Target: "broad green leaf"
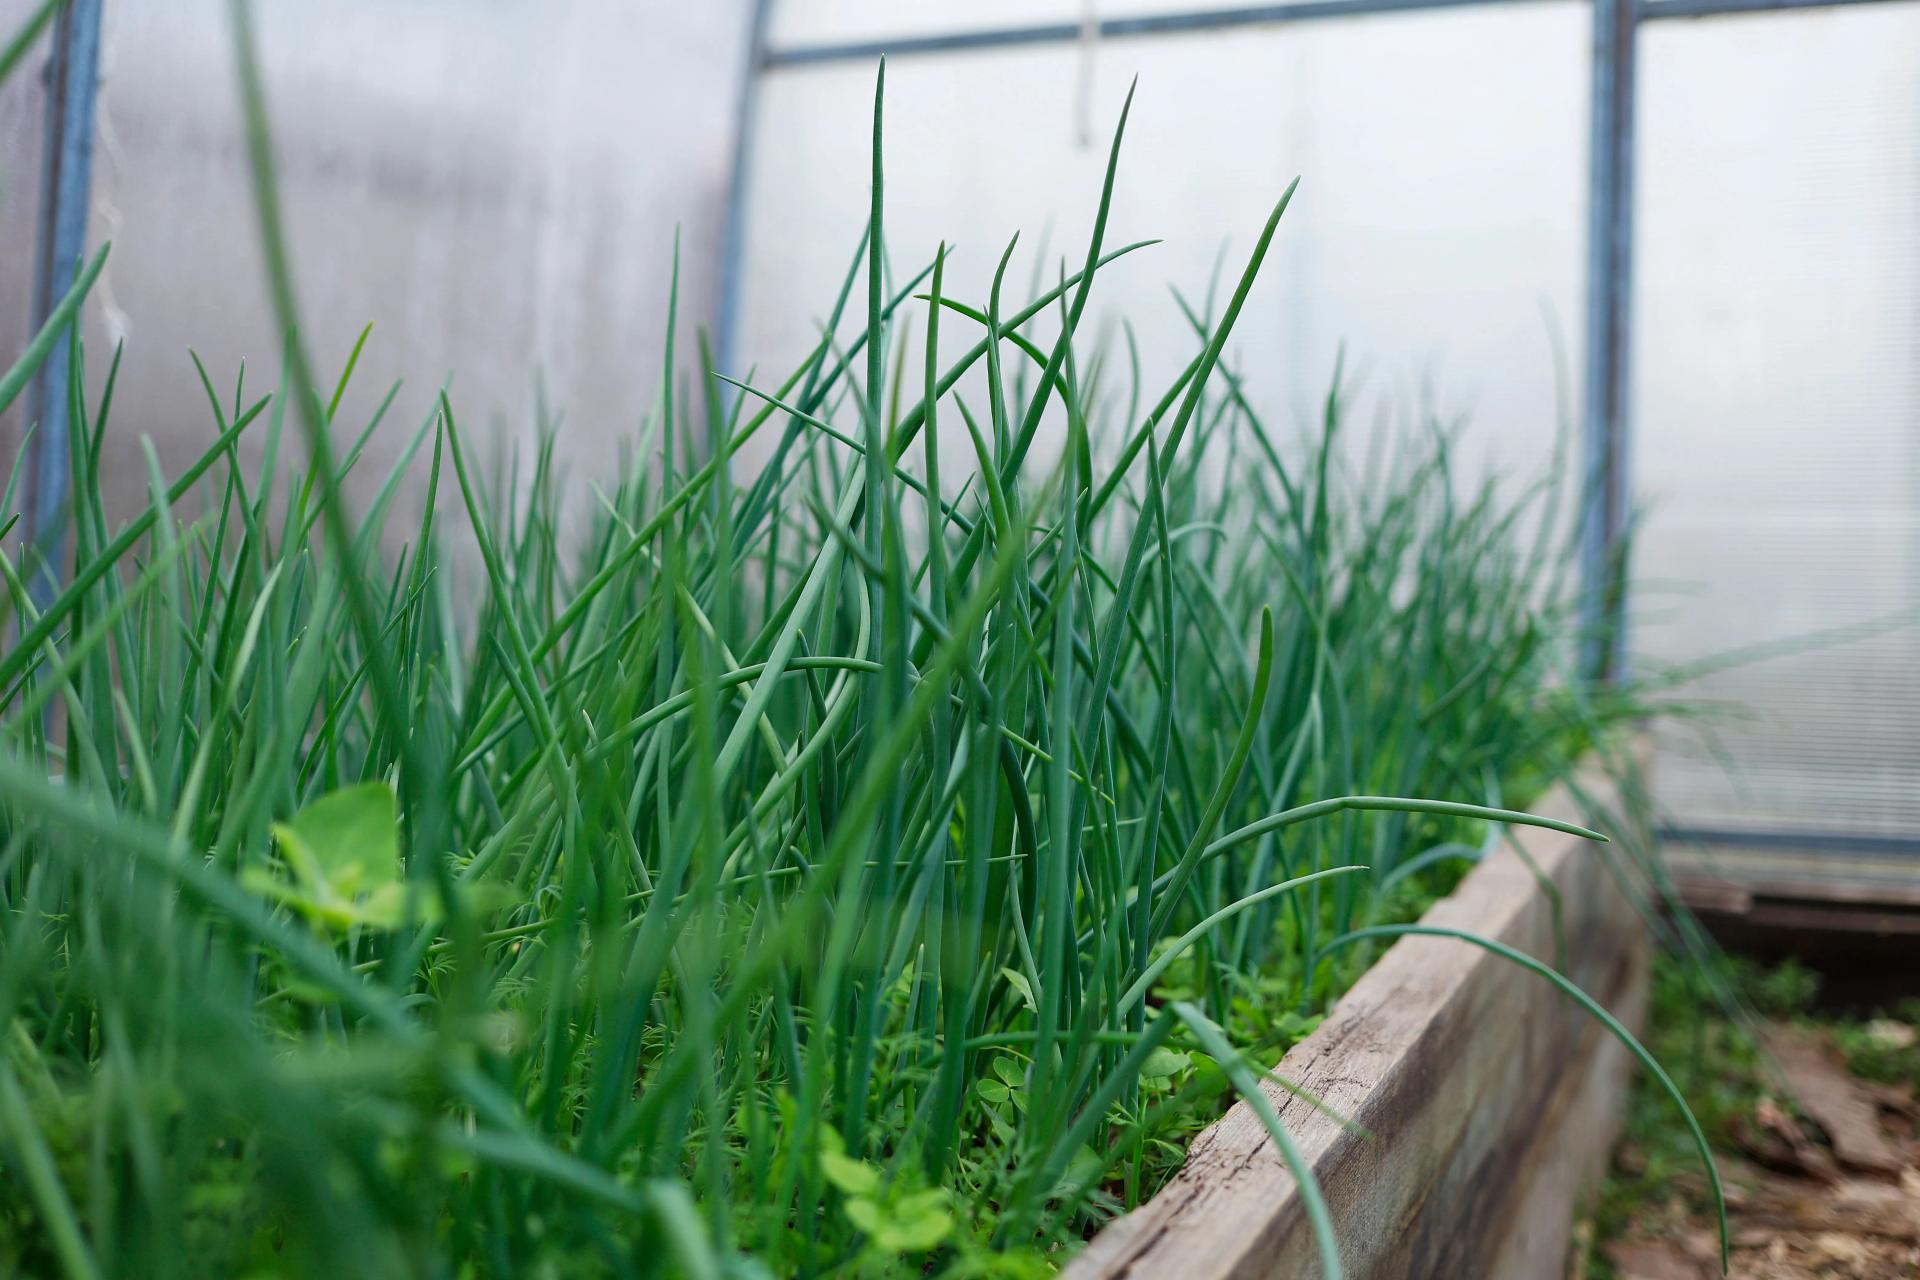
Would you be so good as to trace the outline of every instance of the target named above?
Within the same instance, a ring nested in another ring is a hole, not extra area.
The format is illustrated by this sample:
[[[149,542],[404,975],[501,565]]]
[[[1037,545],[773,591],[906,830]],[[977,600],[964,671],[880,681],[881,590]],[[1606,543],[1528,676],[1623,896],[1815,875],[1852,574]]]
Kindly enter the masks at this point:
[[[943,1190],[936,1188],[903,1197],[893,1208],[892,1220],[881,1233],[881,1243],[891,1251],[913,1253],[923,1252],[935,1248],[946,1239],[954,1224],[953,1216],[946,1207],[946,1196]]]
[[[1143,1079],[1165,1079],[1187,1069],[1192,1063],[1188,1054],[1161,1046],[1153,1050],[1142,1065],[1140,1074]]]
[[[393,792],[385,782],[375,781],[342,788],[323,796],[303,808],[287,822],[275,824],[272,831],[296,877],[309,887],[348,898],[364,889],[374,889],[398,881],[400,851],[397,811]]]
[[[822,1172],[829,1182],[842,1192],[850,1196],[867,1195],[878,1189],[880,1182],[879,1171],[863,1162],[830,1150],[822,1150],[820,1158]]]
[[[944,1206],[944,1193],[937,1189],[905,1197],[895,1205],[885,1206],[865,1197],[850,1200],[845,1208],[848,1219],[868,1236],[876,1251],[888,1254],[925,1252],[938,1246],[953,1229],[953,1217]]]

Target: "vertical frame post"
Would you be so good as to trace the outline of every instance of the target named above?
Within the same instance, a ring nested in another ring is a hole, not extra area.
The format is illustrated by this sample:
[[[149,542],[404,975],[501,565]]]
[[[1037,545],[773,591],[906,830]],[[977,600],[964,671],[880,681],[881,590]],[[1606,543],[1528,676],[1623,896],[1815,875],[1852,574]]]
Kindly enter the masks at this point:
[[[34,329],[42,326],[75,277],[84,253],[90,205],[101,20],[104,0],[67,0],[56,20],[47,72],[48,118],[40,229],[41,245],[34,302]],[[67,523],[70,437],[70,341],[55,344],[36,379],[29,406],[35,427],[29,452],[28,533],[42,560],[43,570],[33,577],[35,595],[49,598],[62,564]]]
[[[1582,497],[1579,548],[1584,670],[1606,679],[1620,674],[1626,657],[1626,533],[1629,516],[1628,415],[1634,120],[1638,0],[1592,0],[1594,20]]]
[[[772,0],[754,0],[747,36],[747,49],[735,111],[736,129],[722,236],[718,297],[715,318],[715,364],[720,371],[738,376],[737,361],[738,328],[742,294],[747,211],[760,86],[766,54],[766,35]]]

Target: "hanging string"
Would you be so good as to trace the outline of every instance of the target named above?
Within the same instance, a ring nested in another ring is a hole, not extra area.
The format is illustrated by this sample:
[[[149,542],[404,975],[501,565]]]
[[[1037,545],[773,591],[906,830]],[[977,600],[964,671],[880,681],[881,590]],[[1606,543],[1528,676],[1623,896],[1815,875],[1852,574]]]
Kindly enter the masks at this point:
[[[1076,144],[1083,150],[1092,147],[1094,140],[1093,133],[1092,106],[1095,52],[1099,31],[1099,23],[1096,11],[1096,0],[1082,0],[1080,34],[1078,38],[1079,55],[1077,62],[1074,112]]]

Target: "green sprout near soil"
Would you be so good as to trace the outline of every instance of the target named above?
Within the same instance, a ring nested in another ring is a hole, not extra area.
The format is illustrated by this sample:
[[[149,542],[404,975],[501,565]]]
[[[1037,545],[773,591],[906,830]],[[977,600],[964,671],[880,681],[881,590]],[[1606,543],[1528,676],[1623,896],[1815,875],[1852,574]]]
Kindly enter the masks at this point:
[[[206,383],[213,443],[172,481],[148,450],[149,509],[111,535],[99,484],[119,352],[90,403],[73,317],[100,260],[0,384],[2,409],[62,336],[72,343],[74,571],[44,609],[24,589],[35,559],[2,560],[17,640],[0,655],[0,1153],[19,1191],[0,1203],[0,1264],[34,1275],[1040,1275],[1177,1169],[1183,1142],[1239,1095],[1261,1110],[1312,1217],[1323,1275],[1341,1273],[1329,1210],[1259,1082],[1354,976],[1330,949],[1408,923],[1514,824],[1599,835],[1516,810],[1637,707],[1577,678],[1556,482],[1513,496],[1453,475],[1448,431],[1400,432],[1356,475],[1337,381],[1315,438],[1285,442],[1253,412],[1225,349],[1294,189],[1280,196],[1222,307],[1188,308],[1197,346],[1180,376],[1147,406],[1138,359],[1086,355],[1080,330],[1098,272],[1144,246],[1105,243],[1124,109],[1082,264],[1013,310],[1002,300],[1011,244],[981,308],[945,295],[945,247],[902,283],[885,252],[881,77],[875,93],[871,216],[816,348],[773,388],[702,365],[693,391],[677,385],[673,296],[658,399],[627,470],[578,523],[548,423],[529,472],[490,483],[445,393],[367,501],[346,492],[398,389],[362,424],[340,419],[354,363],[324,386],[302,343],[248,5],[234,4],[237,57],[269,283],[286,339],[281,380],[267,395]],[[939,473],[939,434],[962,428],[979,466],[957,490]],[[739,477],[730,460],[763,432],[777,440],[766,467]],[[424,465],[420,519],[402,534],[393,513]],[[241,465],[241,436],[262,437],[258,466]]]

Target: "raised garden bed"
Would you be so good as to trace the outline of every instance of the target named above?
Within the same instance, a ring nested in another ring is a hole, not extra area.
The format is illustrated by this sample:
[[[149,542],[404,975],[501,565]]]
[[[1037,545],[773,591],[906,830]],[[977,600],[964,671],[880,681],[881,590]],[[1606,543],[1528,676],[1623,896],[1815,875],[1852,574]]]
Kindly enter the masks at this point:
[[[1328,1201],[1349,1275],[1364,1277],[1444,1276],[1551,1277],[1562,1276],[1577,1198],[1599,1175],[1620,1122],[1631,1058],[1597,1022],[1541,978],[1487,951],[1445,937],[1403,937],[1352,987],[1317,1031],[1286,1054],[1274,1073],[1367,1131],[1346,1127],[1269,1080],[1263,1087],[1316,1175]],[[1164,1277],[1229,1280],[1313,1274],[1314,1247],[1301,1197],[1262,1123],[1244,1101],[1197,1137],[1182,1170],[1153,1200],[1107,1227],[1065,1271],[1074,1280]],[[1644,922],[1620,883],[1613,854],[1578,838],[1542,829],[1514,829],[1511,840],[1426,913],[1422,923],[1473,931],[1553,964],[1634,1031],[1644,1021],[1650,952]],[[1577,779],[1586,804],[1563,785],[1544,795],[1533,811],[1565,820],[1603,820],[1616,794],[1606,777],[1590,771]],[[1557,892],[1566,954],[1557,956],[1554,901],[1542,881]]]

